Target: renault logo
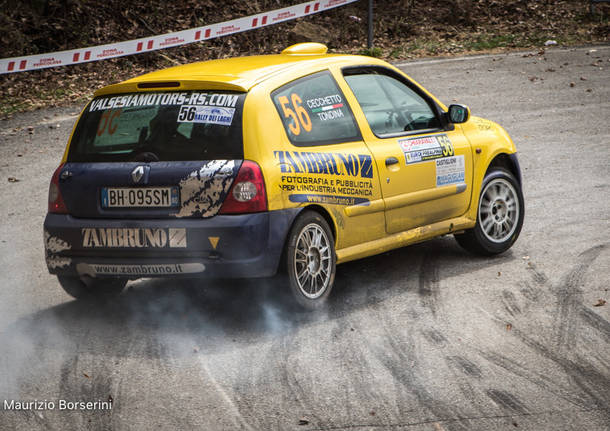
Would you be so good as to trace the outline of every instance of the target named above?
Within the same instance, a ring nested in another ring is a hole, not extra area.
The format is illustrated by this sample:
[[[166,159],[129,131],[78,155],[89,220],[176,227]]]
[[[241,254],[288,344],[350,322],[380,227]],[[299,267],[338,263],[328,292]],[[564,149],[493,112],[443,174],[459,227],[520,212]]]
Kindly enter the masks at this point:
[[[140,181],[144,174],[144,166],[138,166],[132,171],[131,176],[134,183],[138,183]]]

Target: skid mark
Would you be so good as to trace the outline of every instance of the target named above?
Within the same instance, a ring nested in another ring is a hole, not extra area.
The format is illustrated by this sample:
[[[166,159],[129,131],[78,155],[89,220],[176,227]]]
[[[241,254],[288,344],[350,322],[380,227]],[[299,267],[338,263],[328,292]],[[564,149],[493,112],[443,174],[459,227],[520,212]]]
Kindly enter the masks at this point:
[[[577,317],[581,314],[582,304],[582,291],[581,286],[585,279],[587,271],[592,264],[606,246],[607,245],[603,244],[591,248],[583,252],[579,256],[580,262],[560,280],[559,284],[554,291],[558,298],[558,311],[555,318],[555,342],[556,346],[559,351],[568,350],[575,346],[577,337],[578,322]]]
[[[287,405],[293,405],[291,401],[294,400],[302,407],[303,412],[307,412],[310,421],[314,423],[322,423],[321,418],[315,413],[316,409],[307,401],[315,397],[310,397],[302,386],[297,378],[290,368],[294,361],[290,356],[294,348],[294,343],[293,336],[284,336],[279,347],[281,351],[275,353],[282,357],[280,370],[278,370],[280,379],[281,386],[285,391],[284,395],[290,399],[285,400]]]
[[[514,316],[521,313],[521,309],[515,296],[512,292],[508,290],[504,290],[502,293],[504,307],[507,312],[512,316]]]
[[[502,409],[522,414],[528,412],[527,408],[526,408],[516,396],[508,392],[501,390],[489,390],[485,393]]]
[[[447,342],[447,340],[445,336],[439,331],[433,328],[432,329],[422,330],[421,332],[424,337],[429,341],[437,345],[444,346]]]
[[[565,358],[561,351],[557,351],[549,348],[534,340],[524,333],[514,327],[512,333],[516,336],[527,346],[542,356],[557,364],[576,386],[584,396],[581,405],[587,407],[606,408],[610,403],[610,380],[604,370],[599,370],[594,366],[587,363],[587,358],[578,355],[578,352],[573,352],[576,356],[575,360]],[[569,397],[582,397],[577,393],[571,393]],[[610,420],[610,411],[607,412]]]
[[[606,343],[610,345],[610,323],[605,319],[593,311],[588,308],[583,307],[581,311],[580,316],[585,324],[599,332],[599,333],[605,341]]]
[[[540,373],[525,367],[525,366],[499,353],[479,351],[479,354],[489,362],[505,370],[511,374],[519,377],[541,388],[546,392],[550,393],[580,408],[585,408],[589,405],[588,398],[575,394],[567,387],[563,387],[545,373]]]
[[[418,291],[423,305],[431,310],[435,316],[438,308],[439,294],[439,280],[438,265],[437,258],[427,251],[423,257],[419,274],[419,286]]]
[[[536,302],[540,299],[541,293],[539,286],[532,286],[530,283],[526,282],[522,285],[522,287],[520,291],[523,296],[529,301],[532,302]]]
[[[375,306],[370,309],[376,314],[370,318],[378,321],[380,327],[383,331],[383,336],[379,343],[367,345],[378,360],[387,370],[398,384],[402,385],[404,389],[416,399],[418,404],[427,410],[436,418],[445,418],[449,417],[460,418],[467,416],[457,407],[443,401],[427,388],[426,373],[421,370],[419,365],[421,361],[417,354],[416,347],[416,339],[409,332],[404,334],[409,338],[405,340],[398,338],[392,327],[393,322],[384,311]],[[460,419],[447,425],[447,430],[468,430],[467,424]]]
[[[202,368],[208,378],[205,380],[212,382],[213,386],[224,402],[226,407],[232,413],[231,418],[238,424],[240,429],[254,430],[247,421],[242,415],[240,410],[233,399],[215,377],[213,372],[211,372],[207,364],[202,360]]]
[[[530,273],[535,284],[540,285],[544,285],[548,283],[548,278],[542,271],[537,268],[536,264],[530,261],[528,264],[527,268]]]
[[[446,358],[447,361],[466,375],[477,378],[481,378],[482,374],[481,369],[475,364],[469,360],[463,357],[459,356],[450,356]]]

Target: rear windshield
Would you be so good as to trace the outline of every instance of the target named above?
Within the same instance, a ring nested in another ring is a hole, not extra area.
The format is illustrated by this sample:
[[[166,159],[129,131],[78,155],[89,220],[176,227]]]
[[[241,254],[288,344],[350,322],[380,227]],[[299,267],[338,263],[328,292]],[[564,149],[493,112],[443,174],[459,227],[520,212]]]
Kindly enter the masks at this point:
[[[185,92],[152,92],[101,96],[91,101],[80,119],[71,142],[68,161],[73,162],[153,161],[233,159],[243,159],[242,126],[242,113],[245,93],[214,91],[189,91]]]

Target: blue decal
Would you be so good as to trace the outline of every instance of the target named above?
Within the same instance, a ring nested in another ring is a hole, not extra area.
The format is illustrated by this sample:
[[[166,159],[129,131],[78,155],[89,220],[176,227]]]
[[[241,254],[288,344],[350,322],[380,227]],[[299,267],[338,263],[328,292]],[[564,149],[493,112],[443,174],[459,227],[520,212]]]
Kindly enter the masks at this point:
[[[176,187],[172,187],[171,192],[171,205],[172,207],[177,206],[179,206],[179,197],[178,188]]]
[[[274,155],[278,162],[282,173],[309,174],[324,174],[340,176],[347,176],[365,178],[373,178],[374,173],[373,169],[372,156],[365,154],[335,153],[301,152],[292,151],[274,151]]]
[[[297,203],[319,203],[324,204],[347,205],[361,205],[368,206],[370,202],[367,198],[357,198],[349,196],[318,195],[316,194],[293,194],[289,196],[289,201]]]

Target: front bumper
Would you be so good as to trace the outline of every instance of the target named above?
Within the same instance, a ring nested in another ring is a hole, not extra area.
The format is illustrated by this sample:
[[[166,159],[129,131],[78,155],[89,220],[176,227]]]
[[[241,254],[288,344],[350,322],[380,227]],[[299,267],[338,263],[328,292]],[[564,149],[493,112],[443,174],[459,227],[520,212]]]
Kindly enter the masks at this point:
[[[283,210],[243,215],[220,215],[207,219],[167,219],[143,220],[81,219],[61,214],[48,214],[44,223],[44,235],[46,262],[50,273],[64,276],[125,277],[132,279],[144,277],[208,277],[227,278],[268,277],[276,273],[286,237],[294,219],[298,213],[298,209]]]

